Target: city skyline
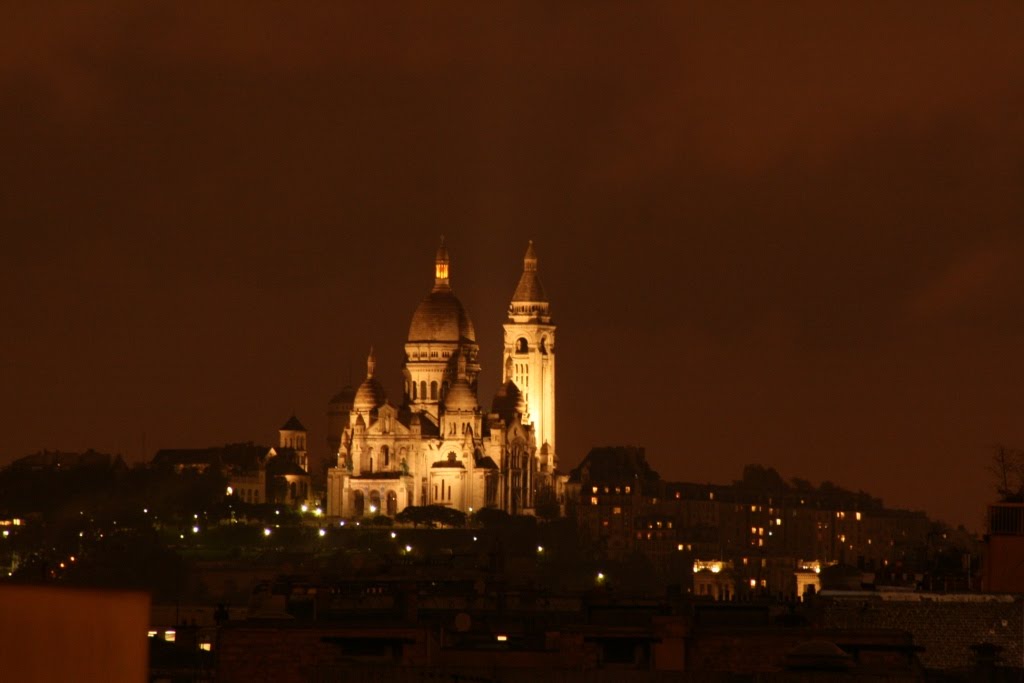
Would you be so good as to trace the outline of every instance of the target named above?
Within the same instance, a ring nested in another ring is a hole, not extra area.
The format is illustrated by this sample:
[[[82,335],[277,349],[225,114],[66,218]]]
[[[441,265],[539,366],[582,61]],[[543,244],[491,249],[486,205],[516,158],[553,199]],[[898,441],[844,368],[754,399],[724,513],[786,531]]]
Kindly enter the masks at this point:
[[[0,70],[3,145],[14,169],[0,213],[9,260],[0,289],[6,322],[0,465],[40,449],[120,451],[136,462],[164,447],[198,447],[248,439],[271,443],[277,427],[294,412],[310,431],[311,447],[326,450],[326,403],[345,383],[359,383],[371,344],[390,397],[401,396],[401,341],[430,274],[437,237],[446,234],[452,261],[452,286],[472,316],[480,346],[480,401],[486,404],[501,380],[501,327],[527,240],[534,240],[559,333],[559,457],[567,472],[595,445],[639,444],[665,479],[727,483],[749,462],[774,467],[784,476],[834,482],[978,531],[994,487],[985,469],[994,443],[1024,447],[1024,401],[1016,390],[1023,373],[1024,207],[1020,202],[1024,49],[1014,35],[1023,9],[1010,4],[976,8],[938,4],[923,13],[906,8],[717,8],[593,6],[398,9],[320,8],[285,22],[281,7],[253,4],[243,19],[225,7],[188,17],[110,3],[117,16],[57,7],[7,10]]]

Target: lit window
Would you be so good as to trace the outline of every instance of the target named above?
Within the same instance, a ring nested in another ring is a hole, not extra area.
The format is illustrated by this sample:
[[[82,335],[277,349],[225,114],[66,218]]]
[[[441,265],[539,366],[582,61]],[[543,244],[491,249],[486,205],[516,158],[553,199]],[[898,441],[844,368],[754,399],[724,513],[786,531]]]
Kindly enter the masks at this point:
[[[165,641],[170,642],[175,642],[176,634],[175,630],[165,630],[164,637]]]
[[[597,505],[598,503],[598,498],[595,496],[594,496],[590,498],[592,506],[593,505]]]
[[[855,513],[856,519],[857,521],[861,521],[862,517],[861,512],[860,513],[859,511]]]
[[[612,508],[612,512],[614,515],[618,515],[622,513],[621,507],[616,506]]]
[[[592,489],[592,493],[598,493],[598,488],[597,486],[593,486]]]
[[[631,487],[629,486],[625,486],[624,491],[626,494],[630,494],[631,492]]]
[[[207,652],[211,651],[212,645],[211,647],[211,643],[205,642],[204,643],[200,643],[199,646],[200,650],[207,651]]]
[[[155,630],[150,630],[146,633],[148,638],[153,638],[158,636],[159,632]]]

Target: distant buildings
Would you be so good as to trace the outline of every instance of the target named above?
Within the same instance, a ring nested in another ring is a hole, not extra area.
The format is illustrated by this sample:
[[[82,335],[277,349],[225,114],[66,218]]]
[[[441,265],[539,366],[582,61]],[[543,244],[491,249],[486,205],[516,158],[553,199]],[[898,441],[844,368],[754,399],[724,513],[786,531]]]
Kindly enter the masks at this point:
[[[279,430],[279,446],[275,448],[248,443],[241,443],[198,449],[160,449],[152,460],[153,466],[172,470],[179,473],[188,471],[200,473],[213,469],[222,473],[227,478],[227,493],[238,497],[242,502],[252,504],[275,503],[298,506],[314,499],[308,471],[307,432],[296,417],[292,416]]]
[[[931,524],[924,513],[887,509],[871,497],[835,489],[795,488],[767,477],[756,479],[767,471],[752,468],[749,479],[730,485],[697,484],[665,482],[650,468],[641,447],[594,448],[568,478],[569,501],[580,528],[590,534],[610,558],[624,558],[636,553],[648,559],[662,577],[687,577],[689,571],[716,575],[695,577],[690,589],[721,599],[754,594],[800,596],[818,582],[806,574],[810,567],[853,566],[858,583],[915,585],[922,577]],[[710,567],[720,568],[721,576]]]
[[[994,592],[1003,592],[1024,593],[1024,502],[1014,502],[1009,501],[989,505],[982,563],[982,590]]]

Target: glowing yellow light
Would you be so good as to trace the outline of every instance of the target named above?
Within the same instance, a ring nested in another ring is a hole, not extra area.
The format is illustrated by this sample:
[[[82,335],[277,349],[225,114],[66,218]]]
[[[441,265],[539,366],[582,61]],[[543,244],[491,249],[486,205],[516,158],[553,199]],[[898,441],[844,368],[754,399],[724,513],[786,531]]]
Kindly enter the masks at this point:
[[[503,634],[500,634],[496,636],[496,640],[499,642],[506,642],[508,639],[507,635]]]
[[[540,545],[538,545],[537,548],[537,553],[540,554],[544,552],[544,547]]]
[[[232,486],[231,487],[230,485],[226,487],[226,496],[230,496],[234,494],[234,490]]]
[[[157,636],[159,632],[155,630],[150,630],[146,633],[148,638],[153,638]]]
[[[301,512],[304,513],[308,512],[308,507],[306,504],[302,504],[300,507]]]
[[[324,537],[326,534],[326,529],[320,528],[322,529],[319,529],[318,533],[320,537]]]
[[[269,537],[272,533],[270,528],[268,528],[270,527],[264,528],[263,533],[265,537]]]
[[[412,551],[412,546],[410,545],[406,545],[405,548],[405,550],[407,553]]]
[[[176,636],[176,632],[173,630],[166,630],[164,636],[165,641],[170,642],[175,642]]]
[[[755,579],[750,579],[749,583],[751,588],[752,588],[756,587],[757,583]]]
[[[211,651],[212,646],[211,643],[206,642],[208,643],[200,643],[199,645],[199,649],[207,652]]]
[[[390,531],[390,537],[394,540],[397,536],[396,532],[392,531],[391,533]]]

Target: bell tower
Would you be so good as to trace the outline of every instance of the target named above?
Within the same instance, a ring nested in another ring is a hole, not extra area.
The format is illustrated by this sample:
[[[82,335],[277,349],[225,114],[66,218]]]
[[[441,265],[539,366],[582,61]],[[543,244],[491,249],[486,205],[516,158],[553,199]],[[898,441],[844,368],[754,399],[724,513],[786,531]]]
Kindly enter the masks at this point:
[[[530,240],[524,258],[523,271],[510,303],[504,330],[503,382],[511,379],[519,389],[525,401],[524,423],[532,423],[536,440],[538,465],[541,472],[553,472],[557,465],[555,443],[555,337],[556,327],[552,322],[549,310],[549,302],[538,274],[538,261],[532,242]]]

